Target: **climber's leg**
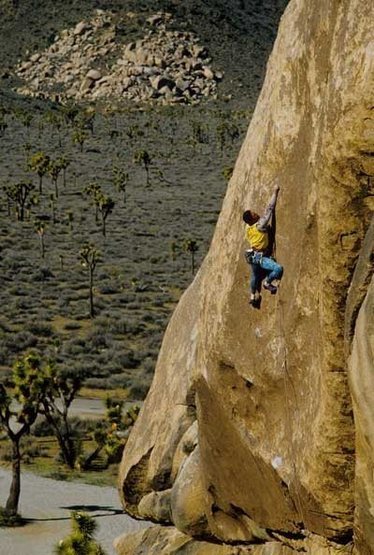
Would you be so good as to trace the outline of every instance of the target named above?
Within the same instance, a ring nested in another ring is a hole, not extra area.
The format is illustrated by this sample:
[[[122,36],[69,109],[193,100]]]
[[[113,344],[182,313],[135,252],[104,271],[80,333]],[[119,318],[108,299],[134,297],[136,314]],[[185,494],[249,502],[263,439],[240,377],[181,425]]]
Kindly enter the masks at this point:
[[[259,264],[251,264],[251,273],[250,286],[251,294],[256,294],[256,292],[260,293],[261,285],[261,268]]]
[[[269,257],[262,257],[261,263],[261,267],[267,272],[267,276],[263,284],[264,288],[268,290],[273,294],[275,294],[278,288],[272,284],[272,280],[281,280],[283,273],[283,267],[279,264],[273,259]]]
[[[263,271],[260,265],[255,263],[250,263],[251,269],[250,292],[250,299],[249,303],[255,308],[260,308],[261,301],[261,297],[260,293],[261,289],[261,282],[263,278]]]

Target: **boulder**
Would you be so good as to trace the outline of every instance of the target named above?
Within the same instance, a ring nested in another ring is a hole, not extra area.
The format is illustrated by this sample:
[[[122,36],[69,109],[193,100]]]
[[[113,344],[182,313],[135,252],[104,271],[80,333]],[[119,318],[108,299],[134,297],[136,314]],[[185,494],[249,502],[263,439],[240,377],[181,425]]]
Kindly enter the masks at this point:
[[[159,89],[158,90],[159,95],[163,96],[167,98],[170,98],[172,95],[173,94],[171,89],[167,86],[164,86]]]
[[[175,82],[167,76],[163,75],[159,75],[153,78],[150,78],[150,82],[153,88],[160,91],[161,89],[165,87],[171,90],[175,87]]]
[[[160,491],[161,492],[154,491],[144,496],[139,504],[139,516],[147,520],[149,520],[164,523],[171,523],[171,489]]]
[[[191,541],[190,537],[174,529],[176,528],[155,526],[145,530],[121,537],[116,540],[114,544],[116,551],[118,555],[219,555],[245,555],[251,553],[247,548],[228,546],[221,546],[214,543],[210,543],[203,541]],[[279,555],[286,555],[286,551],[282,553],[278,551]],[[271,555],[269,551],[268,555]]]
[[[146,20],[148,24],[152,26],[159,25],[163,20],[163,15],[161,14],[155,14],[155,15],[148,17],[147,20]]]
[[[162,69],[166,67],[166,63],[164,59],[156,56],[154,58],[154,65]]]
[[[82,21],[78,23],[74,29],[73,32],[74,35],[77,36],[81,35],[90,29],[90,27],[87,22],[83,21]]]
[[[31,61],[27,61],[29,62],[25,62],[20,66],[19,71],[20,72],[24,72],[33,67],[33,65]]]
[[[155,67],[144,66],[146,67],[143,67],[143,75],[150,77],[151,76],[158,75],[159,73],[159,69]]]
[[[144,48],[138,48],[134,53],[134,60],[137,64],[144,65],[147,63],[149,56],[149,52]]]
[[[206,48],[199,45],[194,45],[192,51],[194,57],[197,58],[204,58],[207,56],[207,52]]]
[[[40,53],[36,53],[34,54],[30,57],[30,61],[33,63],[34,63],[38,62],[41,58],[41,54]]]
[[[123,86],[123,90],[128,90],[129,86],[130,88],[134,82],[134,79],[131,77],[125,77],[122,82]]]
[[[203,74],[205,78],[209,80],[213,80],[215,76],[214,72],[207,66],[203,66]]]
[[[182,464],[171,491],[171,505],[172,519],[175,526],[182,532],[194,536],[201,536],[209,532],[207,517],[205,511],[207,503],[205,499],[207,495],[202,480],[200,465],[200,454],[199,449],[197,446]]]
[[[88,78],[85,78],[82,82],[80,88],[80,92],[84,94],[86,94],[89,90],[93,88],[95,83],[92,79]]]
[[[177,78],[175,82],[176,87],[183,92],[187,90],[190,86],[191,85],[191,81],[189,80],[185,80],[181,78]]]
[[[102,75],[100,71],[94,69],[90,69],[86,75],[86,79],[89,79],[93,81],[97,81],[101,79]]]
[[[198,444],[198,423],[196,419],[186,431],[182,437],[176,449],[173,460],[172,467],[172,472],[171,476],[174,482],[177,475],[182,464],[187,458],[194,450]]]

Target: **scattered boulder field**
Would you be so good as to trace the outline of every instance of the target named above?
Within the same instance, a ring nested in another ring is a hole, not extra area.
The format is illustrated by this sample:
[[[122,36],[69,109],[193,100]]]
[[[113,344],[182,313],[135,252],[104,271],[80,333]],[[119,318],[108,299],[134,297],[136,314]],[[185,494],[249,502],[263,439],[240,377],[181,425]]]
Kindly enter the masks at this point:
[[[54,42],[44,51],[34,53],[25,61],[21,61],[16,68],[16,73],[24,82],[16,91],[23,95],[35,97],[64,100],[68,99],[92,101],[114,97],[139,102],[154,102],[164,104],[196,104],[206,97],[217,98],[218,83],[225,77],[223,71],[213,69],[207,48],[199,43],[199,38],[192,32],[172,30],[172,14],[162,12],[154,14],[146,19],[143,38],[134,42],[124,43],[117,36],[118,24],[118,15],[102,10],[96,10],[95,16],[88,20],[82,20],[73,28],[65,29],[55,37]],[[121,26],[131,25],[131,20],[137,15],[131,11],[122,16]]]

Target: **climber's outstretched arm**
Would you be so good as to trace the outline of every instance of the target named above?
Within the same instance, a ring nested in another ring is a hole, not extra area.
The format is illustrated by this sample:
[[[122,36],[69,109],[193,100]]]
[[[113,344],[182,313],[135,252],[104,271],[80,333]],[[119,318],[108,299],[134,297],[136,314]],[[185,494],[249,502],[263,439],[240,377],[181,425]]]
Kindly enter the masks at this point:
[[[271,217],[276,205],[277,199],[279,192],[280,189],[278,185],[277,185],[274,191],[271,199],[264,213],[260,218],[257,223],[257,228],[261,231],[266,231],[266,229],[269,224]]]

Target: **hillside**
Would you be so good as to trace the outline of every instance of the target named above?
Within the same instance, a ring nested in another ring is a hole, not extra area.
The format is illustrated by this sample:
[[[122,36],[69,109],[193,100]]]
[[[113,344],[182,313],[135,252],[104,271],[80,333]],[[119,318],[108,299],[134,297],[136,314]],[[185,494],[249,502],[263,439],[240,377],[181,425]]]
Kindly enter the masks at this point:
[[[33,53],[51,44],[56,34],[66,28],[73,27],[81,20],[91,16],[95,9],[110,10],[118,14],[131,12],[135,13],[132,26],[118,24],[117,33],[118,41],[128,41],[140,38],[146,17],[160,11],[172,13],[175,30],[194,32],[209,49],[212,58],[222,66],[227,76],[222,89],[230,95],[240,87],[246,88],[246,94],[236,96],[238,101],[240,97],[246,107],[252,106],[257,96],[264,74],[266,60],[276,33],[277,24],[287,2],[286,0],[252,0],[245,2],[238,0],[227,2],[211,0],[207,2],[199,0],[189,0],[182,2],[176,0],[136,1],[74,1],[60,2],[46,1],[42,2],[26,0],[18,2],[2,0],[0,7],[0,14],[2,21],[0,69],[4,74],[29,52]],[[17,4],[18,8],[12,9],[12,4]]]

